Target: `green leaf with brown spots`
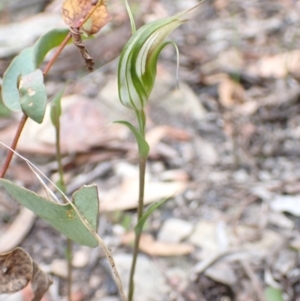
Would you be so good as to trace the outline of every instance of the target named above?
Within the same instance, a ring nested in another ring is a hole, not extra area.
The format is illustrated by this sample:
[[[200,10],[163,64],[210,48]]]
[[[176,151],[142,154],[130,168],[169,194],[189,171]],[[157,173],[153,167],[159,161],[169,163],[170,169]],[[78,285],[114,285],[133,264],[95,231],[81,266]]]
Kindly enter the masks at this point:
[[[31,73],[21,77],[19,83],[19,89],[20,101],[21,107],[24,113],[30,118],[38,123],[42,123],[44,116],[46,108],[47,103],[47,99],[46,88],[44,84],[44,79],[43,74],[41,70],[38,69]]]

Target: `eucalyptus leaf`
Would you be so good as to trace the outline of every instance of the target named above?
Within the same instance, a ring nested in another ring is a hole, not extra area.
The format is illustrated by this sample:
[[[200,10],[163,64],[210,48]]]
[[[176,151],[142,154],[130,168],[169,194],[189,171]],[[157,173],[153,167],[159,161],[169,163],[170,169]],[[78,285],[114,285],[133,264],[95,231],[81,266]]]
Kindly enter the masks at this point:
[[[24,76],[32,72],[36,69],[34,64],[33,47],[24,49],[18,56],[16,56],[13,60],[9,66],[6,70],[3,76],[2,89],[2,98],[4,103],[6,107],[12,111],[21,111],[21,107],[18,86],[19,76]]]
[[[126,121],[117,121],[113,122],[116,123],[121,124],[126,126],[131,130],[134,135],[138,145],[138,148],[140,157],[146,159],[148,156],[150,148],[147,142],[140,133],[133,125]]]
[[[0,94],[0,118],[3,117],[7,117],[9,116],[11,112],[10,111],[3,103],[1,93]],[[0,85],[0,89],[1,91],[1,87]]]
[[[37,69],[37,70],[20,78],[19,86],[20,100],[21,107],[24,113],[30,118],[38,123],[42,123],[44,116],[46,108],[47,102],[47,97],[46,88],[44,84],[44,79],[43,74],[41,70]]]
[[[54,29],[48,32],[39,38],[33,47],[33,52],[35,64],[36,68],[37,67],[41,64],[45,57],[48,52],[52,49],[60,45],[68,34],[69,33],[69,29],[65,28],[67,29]]]
[[[6,70],[3,76],[2,90],[2,94],[3,102],[8,109],[12,111],[21,111],[22,109],[20,102],[20,99],[18,87],[19,77],[27,75],[35,71],[43,60],[48,51],[57,46],[61,43],[68,33],[68,29],[55,29],[40,37],[33,47],[29,47],[20,52],[20,54],[13,59],[9,66]]]
[[[79,244],[91,247],[95,247],[99,244],[93,232],[97,232],[97,227],[99,204],[97,188],[95,185],[88,186],[84,186],[74,193],[72,197],[74,201],[72,204],[59,204],[53,201],[40,196],[33,192],[4,179],[0,179],[0,183],[11,196],[22,205],[29,209],[67,237]]]

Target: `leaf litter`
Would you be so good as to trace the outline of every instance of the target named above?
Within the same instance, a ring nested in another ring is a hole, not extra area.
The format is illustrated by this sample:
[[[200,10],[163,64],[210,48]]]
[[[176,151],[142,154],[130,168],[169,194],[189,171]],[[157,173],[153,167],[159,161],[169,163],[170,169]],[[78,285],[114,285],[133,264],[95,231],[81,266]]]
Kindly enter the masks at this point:
[[[175,33],[181,53],[180,79],[186,84],[180,93],[176,91],[173,79],[175,60],[171,49],[164,50],[158,72],[159,83],[147,111],[150,126],[149,136],[154,149],[148,165],[149,178],[155,185],[150,185],[149,200],[155,194],[158,198],[172,194],[167,185],[180,185],[180,192],[164,204],[160,211],[155,212],[146,225],[146,233],[152,237],[151,244],[158,241],[162,227],[169,219],[176,218],[187,222],[194,231],[180,241],[195,248],[189,256],[154,257],[164,268],[157,273],[164,276],[175,267],[187,274],[179,286],[163,283],[165,300],[256,300],[265,292],[269,295],[279,291],[286,300],[296,300],[299,294],[299,231],[296,206],[299,193],[299,96],[298,55],[299,17],[296,13],[299,6],[292,1],[253,1],[246,4],[239,1],[216,1],[212,3],[203,3],[194,19]],[[99,40],[89,49],[95,61],[110,64],[69,87],[76,98],[86,99],[81,105],[76,102],[72,110],[89,116],[66,129],[81,133],[72,140],[65,134],[65,166],[71,186],[73,176],[83,184],[86,174],[90,183],[96,182],[100,189],[100,211],[110,207],[100,218],[100,231],[108,242],[110,248],[123,256],[130,252],[130,245],[123,246],[113,230],[116,225],[121,232],[127,232],[135,217],[129,208],[135,208],[136,196],[128,183],[136,180],[125,175],[131,172],[122,165],[125,177],[115,172],[120,160],[128,159],[135,165],[136,150],[127,131],[106,125],[124,113],[115,109],[118,100],[115,96],[114,64],[113,58],[119,54],[113,48],[119,49],[127,34],[122,16],[112,21],[113,31],[102,31],[103,48],[97,50]],[[24,239],[22,246],[47,266],[57,257],[65,258],[57,243],[61,237],[38,219],[31,232]],[[46,155],[38,164],[49,175],[55,178],[56,168],[51,156],[53,143],[46,130],[32,135],[31,143],[20,143],[20,149],[36,162],[35,154]],[[86,288],[82,288],[82,275],[90,276],[93,269],[94,283],[104,283],[110,279],[105,267],[98,264],[99,254],[80,271],[75,269],[74,284],[87,299],[97,300],[96,295],[114,295],[103,285],[97,286],[95,295],[90,295],[92,284],[85,280]],[[76,49],[69,47],[68,56],[63,56],[53,71],[57,78],[47,80],[56,88],[65,74],[83,66]],[[161,7],[154,1],[148,1],[147,9],[140,12],[143,20],[152,20],[160,15],[180,10],[173,1],[165,1]],[[14,221],[6,221],[2,209],[0,216],[1,228],[9,229]],[[0,44],[1,64],[7,64],[7,51]],[[104,160],[110,163],[102,172],[93,173]],[[0,131],[1,141],[11,138],[11,133],[5,134],[6,127]],[[168,175],[170,170],[181,170],[188,176]],[[44,229],[48,229],[46,236],[52,244],[51,249],[42,238]],[[71,113],[65,120],[67,124],[76,119]],[[33,143],[35,137],[44,141],[37,144]],[[11,166],[12,171],[19,163],[17,159]],[[115,6],[120,14],[120,4],[113,1]],[[35,187],[35,183],[27,181],[26,185]],[[105,149],[105,159],[99,155]],[[92,114],[97,106],[99,113]],[[225,279],[222,274],[232,275]],[[86,105],[92,109],[84,111]],[[86,41],[92,46],[94,41]],[[64,71],[69,66],[71,71]]]

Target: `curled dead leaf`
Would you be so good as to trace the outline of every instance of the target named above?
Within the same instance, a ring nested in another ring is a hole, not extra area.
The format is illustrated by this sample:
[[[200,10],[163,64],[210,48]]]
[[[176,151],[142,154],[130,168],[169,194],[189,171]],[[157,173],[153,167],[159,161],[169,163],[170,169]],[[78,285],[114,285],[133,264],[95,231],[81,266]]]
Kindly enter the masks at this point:
[[[21,290],[26,287],[30,281],[34,295],[32,301],[40,301],[45,293],[48,289],[52,282],[47,275],[43,271],[39,269],[38,265],[34,262],[32,260],[29,254],[21,248],[16,248],[9,252],[0,254],[0,294],[9,293],[13,293]]]
[[[92,72],[93,70],[94,62],[92,58],[89,54],[87,49],[82,41],[80,32],[77,28],[73,27],[70,27],[70,31],[73,39],[73,42],[79,50],[81,54],[85,61],[88,71]]]
[[[84,0],[65,0],[63,4],[62,14],[64,22],[68,25],[72,27],[79,28],[81,24],[91,11],[96,6],[95,10],[85,23],[83,24],[82,29],[89,35],[95,34],[105,25],[109,22],[111,18],[107,11],[106,4],[104,0],[100,1]]]

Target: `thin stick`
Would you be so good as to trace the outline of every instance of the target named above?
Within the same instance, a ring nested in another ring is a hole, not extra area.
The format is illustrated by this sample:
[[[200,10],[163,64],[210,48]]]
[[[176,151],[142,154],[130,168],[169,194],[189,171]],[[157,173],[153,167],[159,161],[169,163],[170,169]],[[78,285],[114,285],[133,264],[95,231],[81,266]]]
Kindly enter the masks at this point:
[[[114,276],[116,283],[116,284],[118,287],[120,295],[122,301],[128,301],[128,299],[127,299],[123,289],[121,278],[116,267],[114,260],[111,253],[101,238],[97,233],[96,231],[92,230],[93,233],[97,239],[97,240],[99,244],[102,248],[111,266]]]
[[[28,118],[24,113],[20,121],[17,131],[15,135],[12,143],[11,148],[8,153],[4,164],[0,174],[0,178],[4,178],[10,163],[13,155],[13,151],[11,150],[15,150],[19,139],[26,122]]]

